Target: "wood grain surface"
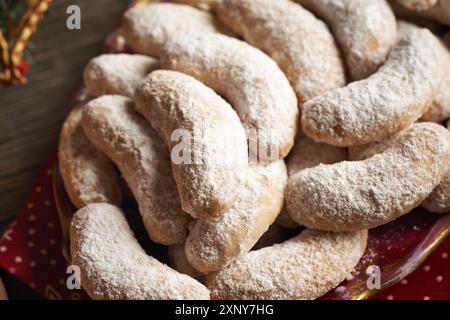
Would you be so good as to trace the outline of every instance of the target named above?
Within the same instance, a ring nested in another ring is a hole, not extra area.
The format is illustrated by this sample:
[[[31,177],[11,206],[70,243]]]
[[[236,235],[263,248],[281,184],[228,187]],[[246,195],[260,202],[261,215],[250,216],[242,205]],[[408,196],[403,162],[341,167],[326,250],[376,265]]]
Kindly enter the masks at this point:
[[[102,51],[104,37],[120,23],[121,16],[128,4],[129,0],[56,0],[51,6],[37,32],[32,39],[33,45],[31,49],[31,67],[27,85],[19,87],[0,88],[0,234],[18,212],[31,188],[42,166],[56,149],[60,127],[70,107],[70,103],[81,83],[82,70],[88,60]],[[66,29],[67,7],[72,4],[79,5],[81,10],[81,30],[70,30]]]

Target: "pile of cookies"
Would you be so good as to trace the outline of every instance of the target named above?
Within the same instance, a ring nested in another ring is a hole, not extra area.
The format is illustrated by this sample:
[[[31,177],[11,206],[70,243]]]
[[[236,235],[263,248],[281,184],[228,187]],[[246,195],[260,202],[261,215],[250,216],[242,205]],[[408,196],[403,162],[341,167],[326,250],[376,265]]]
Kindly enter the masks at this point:
[[[74,108],[63,126],[59,148],[59,167],[67,193],[78,210],[73,217],[70,233],[72,263],[81,268],[81,286],[95,299],[316,299],[337,286],[350,274],[364,253],[369,229],[388,223],[421,205],[431,212],[444,213],[450,210],[450,132],[442,124],[450,115],[450,54],[444,43],[450,41],[412,23],[399,21],[386,0],[276,0],[184,0],[179,3],[153,3],[130,9],[124,16],[119,33],[133,54],[105,54],[91,60],[84,70],[84,82],[90,99]],[[121,208],[122,200],[130,190],[138,206],[143,223],[152,241],[168,246],[170,267],[147,255],[136,239]],[[287,228],[295,236],[287,239]]]

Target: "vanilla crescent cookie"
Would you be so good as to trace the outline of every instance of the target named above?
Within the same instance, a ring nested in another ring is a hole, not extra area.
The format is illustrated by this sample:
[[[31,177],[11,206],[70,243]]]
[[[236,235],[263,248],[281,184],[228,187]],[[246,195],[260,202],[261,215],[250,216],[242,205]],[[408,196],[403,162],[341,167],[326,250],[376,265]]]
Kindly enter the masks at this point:
[[[224,35],[211,33],[203,33],[178,36],[171,39],[165,45],[161,59],[161,66],[165,69],[169,69],[185,73],[192,76],[222,95],[227,99],[237,112],[247,133],[247,137],[252,140],[256,137],[259,145],[256,149],[250,145],[250,150],[264,160],[280,159],[286,156],[292,147],[297,127],[298,111],[296,96],[286,77],[272,59],[259,50],[239,40]]]
[[[196,218],[218,219],[234,204],[240,186],[244,183],[248,169],[248,148],[245,132],[238,116],[231,106],[211,89],[192,77],[175,71],[165,70],[159,70],[152,73],[141,82],[135,93],[136,110],[147,119],[165,142],[171,152],[172,168],[174,177],[177,184],[183,210]],[[178,131],[182,138],[182,159],[177,159],[178,153],[174,154],[180,147],[180,137],[173,137]]]
[[[175,36],[189,33],[214,32],[219,32],[213,16],[209,13],[192,7],[187,5],[168,3],[154,3],[143,6],[131,8],[125,13],[119,33],[125,38],[126,44],[130,47],[133,52],[158,57],[165,42]]]
[[[292,299],[309,300],[318,298],[337,286],[349,276],[365,251],[367,242],[367,230],[362,231],[341,233],[333,233],[310,230],[305,230],[299,235],[282,243],[251,252],[241,256],[218,272],[212,274],[207,277],[206,285],[211,292],[211,299],[232,299],[236,300],[253,299]]]
[[[436,122],[440,122],[450,118],[450,31],[442,39],[443,44],[442,48],[444,57],[444,62],[441,67],[445,70],[444,75],[439,91],[432,104],[426,113],[422,116],[421,120],[424,121]]]
[[[444,213],[450,211],[450,154],[449,156],[449,163],[447,172],[438,185],[422,203],[421,206],[433,213]],[[402,137],[406,133],[403,131],[383,141],[369,144],[367,145],[350,148],[349,151],[351,160],[363,160],[372,156],[385,150],[393,143]],[[444,132],[444,138],[447,138],[450,146],[450,132]]]
[[[318,143],[307,137],[303,132],[299,131],[297,135],[296,141],[286,161],[287,168],[289,177],[292,176],[301,170],[313,167],[322,164],[331,164],[340,162],[348,159],[348,153],[347,148],[342,148],[322,143]],[[284,206],[277,218],[276,223],[283,227],[292,229],[299,227],[297,223],[292,220],[289,215],[285,206]]]
[[[63,125],[60,136],[58,150],[59,168],[66,191],[71,201],[75,207],[81,208],[91,203],[106,202],[117,205],[120,205],[122,197],[119,174],[111,161],[88,140],[82,128],[81,123],[83,105],[79,105],[72,110],[67,117]]]
[[[313,168],[300,171],[289,179],[286,195],[286,201],[289,214],[294,221],[309,228],[330,231],[349,231],[373,228],[387,223],[411,211],[425,200],[446,174],[448,167],[450,147],[446,134],[446,129],[439,125],[431,123],[421,123],[414,126],[382,152],[362,161],[342,162],[330,165],[320,165]]]
[[[283,160],[279,160],[266,166],[258,165],[251,166],[246,183],[241,188],[235,203],[224,215],[219,221],[212,221],[204,219],[198,219],[192,223],[185,247],[186,255],[191,265],[197,270],[203,273],[207,273],[218,270],[238,256],[249,251],[274,221],[281,209],[284,199],[284,192],[287,180],[287,171]]]
[[[443,57],[440,43],[428,30],[401,24],[400,30],[401,36],[399,41],[386,62],[378,71],[367,79],[354,82],[343,88],[334,90],[305,103],[302,116],[302,124],[304,132],[316,141],[341,146],[361,145],[375,141],[379,141],[409,126],[422,116],[429,108],[439,89],[443,78]]]
[[[295,91],[300,103],[322,94],[332,89],[341,87],[346,84],[345,69],[339,50],[331,33],[324,23],[299,5],[287,0],[254,0],[250,1],[232,0],[224,0],[215,5],[215,11],[219,20],[234,33],[243,37],[246,41],[265,52],[274,59],[287,76]]]
[[[82,126],[90,141],[101,150],[116,164],[133,193],[138,205],[146,229],[151,239],[155,242],[167,245],[182,243],[185,239],[190,217],[181,210],[181,205],[170,165],[170,158],[163,142],[147,121],[134,110],[134,103],[130,98],[114,95],[98,97],[89,102],[83,111]]]
[[[84,70],[84,83],[89,93],[93,96],[98,96],[110,94],[115,94],[132,97],[135,89],[141,80],[152,71],[159,67],[159,62],[154,58],[142,55],[128,54],[103,54],[91,60],[86,66]]]
[[[366,0],[362,1],[348,0],[294,0],[309,9],[327,22],[343,52],[349,72],[353,80],[360,80],[366,78],[375,72],[385,61],[396,40],[396,19],[388,3],[384,0]]]
[[[104,204],[91,204],[78,211],[73,217],[70,229],[70,236],[72,264],[79,267],[81,272],[81,284],[91,298],[98,300],[147,299],[151,300],[182,299],[209,299],[209,293],[207,288],[199,282],[188,276],[177,272],[152,257],[147,255],[136,239],[122,211],[114,205]]]

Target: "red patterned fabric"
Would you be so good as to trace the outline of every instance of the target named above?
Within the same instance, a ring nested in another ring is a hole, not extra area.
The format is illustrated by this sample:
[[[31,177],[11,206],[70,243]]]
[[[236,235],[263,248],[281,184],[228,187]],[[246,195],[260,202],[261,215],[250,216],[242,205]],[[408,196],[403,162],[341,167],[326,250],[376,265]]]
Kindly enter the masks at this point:
[[[61,247],[61,238],[59,222],[52,192],[52,169],[56,162],[56,155],[48,162],[16,220],[12,223],[0,241],[0,268],[4,269],[33,288],[47,299],[88,299],[87,294],[82,290],[69,290],[66,285],[67,274],[66,273],[67,264],[62,254]],[[400,283],[378,295],[373,299],[450,299],[450,270],[449,266],[450,258],[450,236],[422,265],[418,267],[416,271]]]
[[[61,247],[61,232],[52,190],[52,169],[56,162],[56,155],[48,163],[44,169],[16,220],[11,224],[0,240],[0,267],[7,271],[30,286],[47,299],[81,299],[88,297],[82,290],[68,290],[66,284],[66,272],[67,264],[62,254]]]

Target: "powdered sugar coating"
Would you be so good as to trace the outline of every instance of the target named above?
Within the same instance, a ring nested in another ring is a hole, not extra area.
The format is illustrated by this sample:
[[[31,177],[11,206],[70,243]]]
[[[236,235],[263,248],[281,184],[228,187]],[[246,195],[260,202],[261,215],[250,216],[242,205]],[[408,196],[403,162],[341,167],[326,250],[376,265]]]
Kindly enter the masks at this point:
[[[161,67],[185,73],[196,78],[226,98],[237,112],[246,131],[248,137],[253,136],[256,131],[264,147],[268,145],[269,155],[276,155],[272,158],[280,159],[287,155],[293,144],[297,126],[298,112],[296,96],[287,79],[275,62],[261,51],[239,40],[221,34],[203,33],[178,36],[168,41],[161,58]]]
[[[303,131],[314,140],[340,146],[348,146],[364,144],[375,141],[380,141],[412,124],[426,112],[439,89],[443,75],[442,61],[443,57],[439,42],[428,30],[408,25],[401,32],[401,38],[384,65],[368,79],[354,82],[343,88],[331,91],[320,97],[315,98],[305,103],[302,118]]]
[[[422,116],[421,120],[425,121],[436,122],[441,122],[449,118],[450,118],[450,31],[442,39],[443,44],[441,48],[443,52],[444,60],[441,66],[444,70],[444,75],[439,91],[432,104],[426,113]]]
[[[431,123],[416,124],[399,139],[383,152],[362,161],[342,162],[330,165],[320,165],[310,169],[303,170],[289,178],[286,196],[286,200],[288,211],[292,219],[298,223],[310,228],[331,231],[346,231],[368,229],[387,223],[409,212],[420,204],[433,190],[440,182],[448,170],[448,166],[450,146],[445,136],[447,131],[441,126]]]
[[[120,96],[102,96],[91,101],[84,110],[82,122],[83,128],[90,141],[106,154],[116,164],[133,193],[139,205],[139,210],[148,233],[151,239],[158,243],[169,245],[184,242],[187,232],[187,227],[190,220],[189,216],[181,210],[181,205],[170,165],[170,160],[166,146],[157,134],[141,115],[134,110],[134,104],[131,99]]]
[[[126,40],[126,44],[130,47],[133,52],[159,57],[162,48],[167,41],[173,37],[188,33],[214,32],[218,32],[213,16],[209,13],[186,5],[169,3],[154,3],[139,7],[132,8],[125,13],[120,31]]]
[[[286,161],[289,177],[304,169],[314,167],[320,164],[331,164],[347,160],[348,158],[348,153],[346,148],[341,148],[326,144],[315,142],[300,131],[297,135],[296,141]],[[276,223],[286,228],[297,228],[298,224],[291,219],[285,206],[284,206],[277,218]]]
[[[281,209],[284,199],[284,191],[287,180],[286,167],[282,159],[266,166],[256,165],[251,167],[246,184],[242,187],[234,204],[218,222],[203,219],[199,219],[192,223],[185,247],[187,257],[191,265],[200,272],[207,273],[218,270],[239,255],[248,252],[274,221]]]
[[[327,27],[324,23],[299,5],[287,0],[254,0],[250,1],[232,0],[223,0],[215,8],[218,19],[226,26],[236,34],[241,35],[246,41],[265,52],[275,60],[286,75],[294,89],[300,103],[322,94],[330,90],[344,86],[346,82],[344,65],[334,39]]]
[[[117,205],[121,203],[122,195],[119,180],[118,172],[111,161],[87,139],[81,126],[82,109],[85,105],[79,105],[72,110],[66,119],[64,123],[61,131],[58,150],[59,168],[66,191],[71,201],[77,208],[81,208],[91,203],[106,202]]]
[[[396,40],[396,19],[387,1],[383,0],[366,0],[362,1],[348,0],[294,0],[312,11],[328,23],[334,35],[344,54],[348,69],[353,80],[360,80],[366,78],[375,72],[385,61]]]
[[[364,160],[371,157],[376,154],[382,153],[383,152],[400,138],[405,132],[409,131],[412,127],[412,126],[395,134],[381,141],[373,142],[365,145],[349,147],[348,150],[349,156],[349,160],[354,161],[359,161]]]
[[[132,97],[135,89],[141,80],[148,74],[159,67],[159,63],[156,59],[147,56],[130,54],[103,54],[91,60],[86,66],[84,70],[84,82],[89,92],[93,96],[99,96],[109,94],[115,94]]]
[[[450,161],[449,163],[447,172],[442,179],[439,184],[421,204],[427,210],[434,213],[444,213],[450,211]],[[352,160],[362,160],[384,151],[392,144],[399,139],[405,134],[405,132],[401,132],[385,140],[358,147],[350,148],[350,156]],[[450,132],[443,131],[444,137],[448,139],[450,146]],[[450,160],[450,154],[449,156],[449,162]]]
[[[340,162],[348,159],[348,153],[346,148],[342,148],[322,143],[318,143],[307,137],[301,130],[297,135],[296,141],[286,161],[289,177],[302,170],[322,164],[331,164]],[[277,218],[276,223],[286,228],[297,228],[298,224],[291,219],[287,211],[286,206],[285,205]]]
[[[278,244],[242,255],[234,261],[216,273],[207,277],[207,286],[211,291],[211,299],[316,299],[341,283],[351,272],[358,262],[365,250],[367,242],[367,231],[362,231],[347,233],[332,233],[309,230],[305,230],[299,235],[281,244]]]
[[[122,212],[119,208],[108,204],[92,204],[78,211],[73,217],[70,230],[72,264],[81,268],[81,284],[91,298],[99,300],[105,299],[109,300],[138,299],[146,300],[181,299],[209,299],[209,290],[200,283],[186,275],[180,274],[152,257],[147,255],[137,241]]]
[[[166,70],[152,72],[139,86],[135,94],[136,108],[152,125],[169,148],[173,154],[180,142],[177,138],[175,142],[172,136],[176,130],[183,130],[189,137],[191,141],[181,141],[189,146],[189,156],[182,163],[175,162],[172,154],[172,169],[179,193],[183,210],[195,217],[200,217],[208,219],[219,219],[233,204],[240,186],[244,183],[248,169],[248,148],[245,132],[236,113],[228,103],[211,89],[192,77],[178,72]]]

